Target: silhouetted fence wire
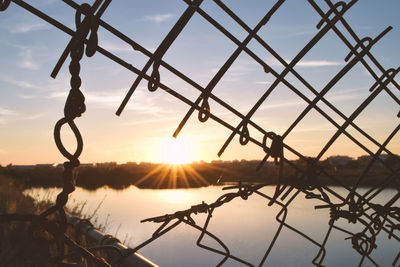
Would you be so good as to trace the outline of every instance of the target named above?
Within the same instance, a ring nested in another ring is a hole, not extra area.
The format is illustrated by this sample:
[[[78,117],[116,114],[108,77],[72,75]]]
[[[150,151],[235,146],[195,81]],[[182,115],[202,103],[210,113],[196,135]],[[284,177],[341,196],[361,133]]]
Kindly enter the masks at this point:
[[[103,266],[111,266],[104,259],[97,257],[88,250],[79,245],[66,235],[66,216],[64,208],[68,200],[68,195],[74,191],[76,178],[72,170],[80,165],[79,159],[83,146],[83,140],[74,120],[85,112],[84,95],[80,90],[80,62],[84,52],[89,58],[98,52],[138,76],[115,114],[120,115],[142,80],[147,80],[150,93],[160,89],[188,105],[189,109],[173,134],[177,137],[193,113],[197,111],[199,121],[204,123],[210,118],[229,130],[229,136],[218,152],[218,156],[222,155],[237,134],[241,145],[251,142],[264,151],[265,155],[257,169],[261,169],[269,157],[274,158],[279,175],[274,194],[270,196],[260,191],[268,182],[260,184],[241,183],[223,189],[233,191],[225,194],[212,203],[202,203],[185,210],[143,220],[143,222],[162,223],[149,239],[132,249],[121,253],[121,259],[139,250],[182,223],[199,230],[200,234],[196,244],[200,247],[222,256],[219,266],[230,259],[249,266],[254,266],[248,260],[232,255],[228,247],[217,235],[207,231],[214,210],[236,198],[247,199],[255,194],[267,199],[267,206],[280,206],[276,219],[279,226],[258,266],[265,263],[281,232],[285,228],[297,234],[318,248],[318,252],[311,263],[322,267],[327,252],[326,245],[334,229],[346,234],[355,251],[360,254],[360,266],[367,260],[374,265],[379,266],[370,254],[377,248],[376,237],[384,234],[400,242],[400,209],[396,204],[400,197],[399,169],[383,160],[381,156],[384,152],[399,164],[399,158],[387,148],[400,129],[400,123],[382,143],[360,127],[355,121],[362,111],[379,95],[384,92],[398,105],[400,101],[388,85],[400,90],[400,86],[395,79],[400,67],[385,69],[371,53],[371,48],[384,37],[393,27],[388,27],[375,37],[359,37],[347,22],[344,16],[358,0],[347,2],[326,0],[322,3],[309,0],[303,3],[311,5],[321,19],[316,26],[318,30],[314,36],[289,63],[257,34],[261,28],[268,27],[268,22],[279,10],[286,0],[278,0],[252,30],[249,26],[222,1],[214,0],[215,5],[248,34],[241,42],[201,7],[203,0],[183,0],[187,7],[158,47],[153,53],[100,18],[112,1],[95,0],[93,4],[78,4],[71,0],[62,0],[67,5],[75,10],[75,31],[22,0],[2,0],[0,4],[0,11],[5,11],[10,4],[16,4],[71,36],[70,40],[50,76],[56,78],[69,54],[71,60],[69,68],[71,76],[71,88],[64,109],[64,117],[57,122],[54,132],[57,147],[67,160],[64,164],[63,189],[53,207],[39,215],[5,214],[0,216],[0,222],[31,221],[30,233],[40,226],[53,235],[58,245],[59,255],[53,260],[60,261],[64,258],[64,245],[71,246],[81,255]],[[208,23],[237,47],[232,54],[204,87],[162,59],[194,14],[198,14]],[[242,53],[246,54],[267,73],[275,78],[247,114],[243,114],[214,94],[213,90]],[[294,68],[328,32],[333,32],[349,50],[344,66],[323,88],[315,88]],[[271,129],[265,129],[254,122],[251,118],[277,87],[283,84],[307,104],[286,131],[279,135]],[[326,170],[320,161],[327,151],[341,136],[345,136],[371,157],[354,185],[349,186]],[[285,143],[285,139],[311,111],[316,111],[337,129],[315,158],[309,158]],[[369,90],[370,94],[348,117],[326,98],[327,93],[360,62],[374,81]],[[307,234],[286,222],[287,215],[294,200],[301,195],[322,202],[315,209],[329,209],[328,229],[322,240],[315,240]],[[100,27],[112,34],[149,59],[141,70],[99,45],[97,31]],[[200,92],[196,100],[192,101],[164,83],[159,68],[165,69]],[[390,173],[363,194],[358,190],[372,168],[377,162]],[[247,46],[254,40],[285,68],[279,73]],[[77,149],[71,153],[63,146],[61,138],[61,127],[68,124],[77,139]],[[232,125],[214,113],[210,99],[240,119],[239,125]],[[389,185],[399,191],[383,205],[375,201]],[[323,183],[320,178],[328,179],[344,188],[348,192],[345,197]],[[290,74],[315,97],[310,98],[285,77]],[[375,146],[375,152],[348,130],[349,126]],[[200,213],[208,214],[204,225],[198,225],[192,216]],[[210,247],[201,242],[207,235],[219,244],[220,248]],[[298,157],[303,164],[296,164],[284,157],[286,153],[291,153]],[[338,121],[319,106],[321,102],[342,119]],[[360,225],[358,232],[349,231],[342,225],[346,223]],[[399,266],[400,251],[391,264]],[[57,220],[49,220],[47,216],[57,213]],[[254,137],[262,134],[263,138],[259,140]]]

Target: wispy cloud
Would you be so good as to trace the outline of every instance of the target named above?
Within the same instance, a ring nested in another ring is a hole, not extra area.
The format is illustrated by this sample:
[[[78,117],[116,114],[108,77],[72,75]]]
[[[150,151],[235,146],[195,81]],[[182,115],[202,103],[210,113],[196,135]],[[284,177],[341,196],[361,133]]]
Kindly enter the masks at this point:
[[[5,150],[3,149],[0,149],[0,154],[4,155],[7,154],[9,153]]]
[[[331,132],[334,127],[332,124],[328,123],[321,123],[319,124],[314,126],[304,127],[297,127],[292,130],[292,133],[301,133],[314,132],[312,133],[319,132]],[[311,141],[309,140],[304,140],[307,141]]]
[[[295,100],[282,102],[270,103],[262,105],[259,109],[260,110],[267,110],[271,109],[284,108],[297,106],[304,105],[306,102],[299,99],[300,100]]]
[[[330,102],[333,103],[348,101],[354,100],[357,99],[364,99],[367,94],[368,96],[368,91],[364,89],[355,88],[357,89],[352,89],[344,91],[333,93],[328,96],[323,97]],[[263,110],[282,108],[285,108],[303,105],[307,105],[307,102],[299,98],[300,99],[295,99],[283,102],[279,102],[264,104],[258,109]],[[310,98],[308,98],[312,101],[314,100],[315,96]],[[366,91],[362,93],[362,90]],[[321,100],[318,102],[322,102]]]
[[[268,85],[273,83],[269,81],[256,81],[255,84]]]
[[[32,84],[32,83],[20,80],[20,81],[13,81],[13,83],[15,82],[15,84],[19,86],[24,88],[28,88],[30,89],[32,88],[39,89],[39,86]]]
[[[25,69],[36,70],[40,69],[40,66],[37,64],[31,61],[26,59],[27,60],[20,61],[18,64],[18,66]]]
[[[133,47],[126,43],[111,41],[113,40],[105,40],[100,43],[100,46],[105,49],[112,52],[124,52],[135,53],[139,53],[138,51],[133,48]],[[147,50],[153,53],[156,49],[156,48],[149,46],[143,45]]]
[[[22,88],[31,89],[40,89],[40,87],[39,86],[29,82],[21,80],[18,80],[9,76],[4,75],[0,74],[0,81],[3,81],[7,83],[15,85]]]
[[[127,126],[140,125],[152,123],[156,123],[168,121],[173,121],[178,120],[181,118],[173,117],[166,117],[162,118],[153,119],[141,120],[131,121],[124,123],[121,124]]]
[[[164,114],[168,113],[167,107],[163,106],[159,99],[152,97],[148,95],[147,88],[139,87],[135,92],[130,102],[126,107],[125,110],[131,110],[136,111],[142,113],[156,115]],[[90,92],[86,91],[84,94],[86,104],[91,104],[101,108],[112,109],[114,110],[118,108],[126,93],[127,89],[123,88],[124,89],[114,89],[116,90]],[[46,96],[48,98],[60,98],[67,99],[68,91],[56,91],[51,93]]]
[[[117,43],[109,41],[105,41],[101,43],[101,47],[112,52],[135,52],[135,51],[132,47],[125,43]]]
[[[23,117],[24,120],[35,120],[43,117],[47,114],[43,113],[39,113],[37,114],[33,114],[26,116]]]
[[[9,115],[17,115],[18,113],[18,112],[5,108],[0,107],[0,116]]]
[[[296,64],[296,66],[303,67],[320,67],[331,66],[335,66],[342,65],[343,63],[335,61],[319,60],[315,60],[317,61],[302,61]]]
[[[32,52],[31,48],[25,47],[21,47],[21,52],[19,53],[20,61],[18,62],[17,63],[18,66],[25,69],[34,70],[38,70],[40,69],[40,65],[32,60]]]
[[[309,30],[311,31],[306,30],[304,31],[298,31],[292,34],[294,35],[298,35],[296,36],[303,35],[311,35],[316,33],[316,31],[314,30]]]
[[[147,87],[139,87],[135,92],[130,104],[127,105],[126,109],[129,110],[144,114],[150,114],[156,116],[164,116],[170,113],[170,109],[165,102],[165,100],[161,100],[160,95],[149,95]],[[115,93],[117,97],[117,102],[113,102],[112,108],[114,109],[119,106],[122,100],[126,93],[126,89],[122,89],[119,94]]]
[[[68,92],[64,91],[55,91],[57,92],[52,92],[46,96],[48,97],[46,98],[51,98],[49,99],[56,98],[66,98],[68,96]]]
[[[30,94],[22,94],[18,95],[19,98],[24,99],[33,99],[37,97],[36,95]]]
[[[271,26],[270,30],[272,34],[271,33],[272,38],[277,39],[283,39],[296,38],[300,37],[305,36],[315,35],[318,32],[315,30],[311,30],[307,27],[291,26]]]
[[[7,124],[8,120],[7,118],[10,116],[17,116],[18,114],[18,112],[5,108],[0,107],[0,124]]]
[[[257,68],[253,63],[246,60],[239,60],[235,62],[235,64],[230,67],[224,76],[223,79],[224,82],[240,82],[242,79],[242,77],[254,72]],[[215,75],[220,69],[217,67],[212,67],[210,70],[211,73]]]
[[[353,100],[358,99],[365,99],[368,95],[368,90],[364,89],[366,90],[364,92],[348,94],[349,93],[343,93],[333,94],[330,98],[329,96],[329,101],[333,103],[336,102],[340,102]]]
[[[298,67],[321,67],[334,66],[343,65],[343,63],[338,61],[322,60],[302,60],[295,65]],[[266,63],[271,66],[276,66],[283,67],[285,66],[275,58],[271,57],[266,60]],[[290,64],[290,60],[285,60],[287,64]]]
[[[148,16],[146,16],[142,19],[145,21],[149,21],[157,23],[160,23],[173,18],[176,15],[169,13],[165,14],[159,14]]]
[[[24,121],[35,120],[43,117],[47,114],[41,113],[34,114],[25,112],[24,113],[15,111],[7,108],[4,108],[0,107],[0,124],[6,124],[10,121]]]
[[[17,54],[18,58],[16,65],[21,68],[25,69],[34,70],[38,70],[41,68],[40,61],[42,62],[47,60],[50,57],[48,51],[48,47],[44,45],[36,46],[29,46],[13,43],[6,41],[0,40],[0,43],[11,47],[19,50]]]
[[[21,24],[11,27],[10,32],[13,33],[25,33],[34,31],[43,30],[51,28],[48,24],[40,23],[24,23],[26,24]]]
[[[101,104],[99,105],[111,106],[116,107],[114,106],[118,105],[121,100],[121,94],[119,93],[109,91],[105,91],[101,92],[85,92],[85,98],[88,103]]]

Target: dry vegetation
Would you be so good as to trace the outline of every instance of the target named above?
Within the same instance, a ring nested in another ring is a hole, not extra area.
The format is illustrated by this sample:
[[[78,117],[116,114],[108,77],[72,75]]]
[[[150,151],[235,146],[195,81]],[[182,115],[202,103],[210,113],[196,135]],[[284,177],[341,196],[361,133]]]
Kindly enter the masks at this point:
[[[24,222],[18,222],[6,223],[0,221],[0,266],[58,266],[55,261],[57,253],[55,239],[43,229],[35,228],[30,235],[30,223]],[[23,193],[24,188],[21,186],[16,186],[10,178],[0,175],[0,214],[12,213],[27,214],[39,214],[51,205],[45,198],[38,202]],[[67,235],[71,237],[83,246],[92,245],[86,243],[84,236],[80,235],[71,227],[67,227]],[[83,259],[78,257],[68,259],[70,263],[80,263],[80,266],[91,266]],[[82,206],[78,206],[68,212],[82,216]],[[66,248],[66,254],[71,253],[70,249]],[[95,211],[89,215],[93,218],[95,215]],[[106,226],[99,226],[104,228]]]

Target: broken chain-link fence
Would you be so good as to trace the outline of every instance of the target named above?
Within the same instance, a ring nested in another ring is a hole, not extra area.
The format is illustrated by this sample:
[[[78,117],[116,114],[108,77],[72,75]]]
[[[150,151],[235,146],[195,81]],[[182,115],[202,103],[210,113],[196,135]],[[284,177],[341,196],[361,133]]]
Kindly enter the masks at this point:
[[[310,5],[321,20],[316,26],[318,31],[289,63],[257,33],[266,26],[273,16],[279,16],[279,9],[285,4],[285,0],[277,0],[253,29],[249,26],[223,1],[213,0],[217,7],[234,21],[236,26],[248,34],[242,42],[202,7],[203,0],[182,0],[188,6],[154,52],[146,48],[106,22],[101,18],[112,0],[97,0],[92,4],[78,4],[71,0],[63,0],[67,7],[75,10],[75,30],[70,28],[22,0],[1,0],[0,10],[5,12],[11,3],[19,6],[71,36],[70,40],[51,74],[54,79],[70,55],[71,89],[65,104],[64,115],[55,125],[54,136],[58,149],[68,161],[64,163],[63,188],[53,207],[38,215],[9,214],[0,216],[0,222],[19,220],[31,222],[31,231],[40,226],[53,235],[58,244],[59,254],[57,260],[63,260],[64,245],[72,246],[83,256],[95,261],[99,265],[110,266],[105,260],[95,256],[87,249],[80,246],[65,234],[66,216],[64,209],[69,194],[74,191],[76,178],[73,171],[80,164],[79,159],[83,146],[83,140],[74,120],[85,112],[84,94],[80,90],[80,61],[85,53],[89,58],[98,52],[138,76],[127,93],[116,113],[120,115],[142,80],[147,81],[149,92],[162,90],[190,107],[173,134],[177,137],[193,113],[197,112],[199,121],[204,123],[213,120],[227,129],[230,135],[217,154],[221,156],[234,138],[238,135],[240,144],[244,146],[250,142],[266,153],[257,168],[261,169],[270,157],[274,159],[278,174],[274,193],[268,196],[260,190],[271,183],[265,176],[265,183],[250,184],[243,182],[224,189],[232,191],[224,194],[212,203],[202,203],[182,211],[142,220],[162,224],[149,239],[136,247],[121,253],[121,259],[137,251],[182,223],[197,229],[200,233],[197,243],[199,247],[221,255],[220,266],[229,259],[250,266],[256,264],[232,254],[226,244],[215,234],[207,230],[215,210],[236,198],[247,199],[253,195],[259,195],[267,200],[266,208],[276,206],[281,209],[276,216],[279,226],[258,265],[264,265],[281,232],[285,228],[302,237],[319,249],[311,263],[323,267],[327,243],[335,230],[346,234],[354,249],[360,256],[359,266],[367,263],[378,266],[371,253],[379,248],[376,243],[377,236],[383,236],[400,241],[400,209],[397,202],[400,197],[399,168],[399,158],[387,147],[400,129],[400,125],[394,128],[382,143],[357,123],[357,117],[381,94],[387,94],[396,104],[400,104],[400,100],[392,90],[400,88],[395,79],[400,67],[385,69],[371,52],[372,47],[383,38],[393,27],[388,27],[374,37],[359,37],[345,19],[345,15],[357,1],[304,1],[304,5]],[[223,36],[235,45],[236,49],[217,71],[205,87],[201,85],[165,61],[163,57],[195,14],[200,16]],[[245,54],[274,79],[247,114],[243,114],[212,92],[241,54]],[[302,75],[295,68],[308,52],[328,34],[333,32],[348,50],[342,68],[322,87],[315,87]],[[257,110],[265,103],[270,95],[282,84],[307,104],[283,134],[263,128],[252,119]],[[343,135],[369,156],[367,164],[358,173],[356,182],[350,185],[345,183],[321,161],[330,147]],[[284,141],[310,112],[318,112],[336,131],[315,157],[311,158],[301,153]],[[325,96],[357,65],[361,64],[373,81],[369,88],[370,93],[348,116]],[[285,221],[293,202],[301,196],[321,202],[315,209],[329,209],[331,218],[327,218],[328,229],[322,240],[316,240]],[[100,27],[128,44],[135,50],[148,58],[147,63],[140,69],[129,63],[98,44],[97,32]],[[198,91],[198,97],[193,101],[181,94],[178,88],[171,88],[164,83],[160,70],[171,73]],[[73,152],[67,151],[61,140],[61,128],[67,124],[73,132],[77,141],[77,149]],[[280,64],[283,70],[279,72],[251,49],[250,42],[255,42],[259,45]],[[381,177],[367,190],[358,190],[378,163],[385,171],[385,177]],[[217,106],[224,109],[240,120],[238,124],[231,124],[212,111]],[[393,187],[398,191],[383,204],[375,201],[389,187]],[[192,216],[199,213],[208,214],[204,225],[198,225]],[[219,248],[208,246],[201,241],[207,236],[219,244]],[[327,184],[339,185],[347,192],[344,196]],[[393,260],[393,266],[400,265],[400,250]],[[57,213],[58,220],[54,222],[46,219],[50,214]],[[287,159],[286,154],[292,154],[300,159],[296,162]],[[357,224],[357,231],[349,230],[346,225]],[[382,158],[384,153],[392,162]]]

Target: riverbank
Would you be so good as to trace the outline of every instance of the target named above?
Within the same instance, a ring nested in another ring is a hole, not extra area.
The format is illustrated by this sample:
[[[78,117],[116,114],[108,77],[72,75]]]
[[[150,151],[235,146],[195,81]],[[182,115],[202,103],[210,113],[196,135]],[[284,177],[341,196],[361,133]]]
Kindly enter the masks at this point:
[[[0,262],[5,266],[61,266],[56,263],[57,247],[54,237],[42,228],[38,227],[31,227],[31,222],[21,221],[15,221],[7,222],[0,220]],[[52,204],[49,199],[43,198],[38,201],[23,192],[25,190],[23,186],[15,184],[11,178],[0,175],[0,215],[11,214],[33,214],[37,215],[48,209]],[[88,245],[85,240],[85,238],[81,235],[72,227],[67,227],[66,234],[77,242],[84,246]],[[80,204],[68,210],[68,212],[80,217],[85,217],[81,212],[82,210]],[[80,266],[88,266],[82,258],[75,256],[72,260],[68,259],[70,263],[80,263]],[[74,252],[69,246],[65,246],[65,254]],[[45,218],[51,221],[55,218],[51,215]]]
[[[119,164],[113,163],[89,164],[83,164],[76,169],[77,186],[90,190],[95,190],[104,186],[116,189],[123,189],[133,185],[140,188],[153,189],[180,188],[194,188],[212,185],[222,185],[228,183],[235,183],[239,181],[251,183],[265,183],[273,185],[278,182],[279,172],[279,167],[272,162],[267,162],[260,170],[256,171],[260,161],[243,161],[214,161],[210,163],[204,162],[180,165],[145,163],[138,164],[134,163]],[[392,182],[386,179],[393,173],[390,169],[395,170],[400,167],[399,159],[396,155],[395,159],[388,157],[369,166],[370,158],[354,159],[338,157],[322,161],[315,167],[309,167],[304,160],[291,161],[285,164],[283,171],[284,183],[300,186],[315,185],[323,185],[338,186],[345,185],[349,186],[357,184],[359,177],[363,177],[359,186],[375,186],[388,181],[388,187],[396,186],[394,177]],[[10,165],[6,167],[0,167],[0,173],[12,178],[15,183],[26,188],[33,187],[56,187],[62,185],[62,165],[49,165],[15,166]]]

